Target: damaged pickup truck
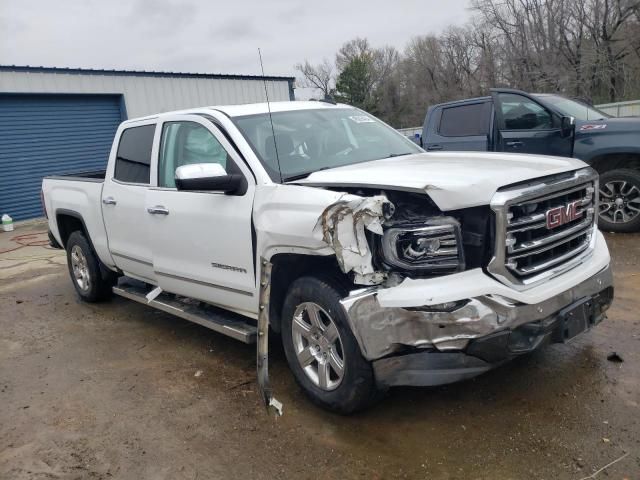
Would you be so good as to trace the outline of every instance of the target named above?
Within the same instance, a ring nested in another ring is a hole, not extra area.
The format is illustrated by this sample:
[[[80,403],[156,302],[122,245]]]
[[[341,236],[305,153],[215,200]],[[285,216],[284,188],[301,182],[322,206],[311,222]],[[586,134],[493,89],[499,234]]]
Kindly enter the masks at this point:
[[[598,176],[578,159],[490,153],[427,153],[369,114],[351,107],[320,102],[286,102],[267,104],[201,108],[126,121],[118,129],[105,173],[45,178],[43,197],[53,243],[66,249],[72,282],[82,300],[99,301],[114,293],[189,320],[248,343],[257,343],[258,378],[266,403],[281,408],[270,392],[267,368],[268,330],[280,335],[287,360],[298,384],[317,405],[345,414],[366,407],[391,385],[431,386],[471,378],[548,342],[567,342],[601,321],[613,298],[609,251],[597,226]]]

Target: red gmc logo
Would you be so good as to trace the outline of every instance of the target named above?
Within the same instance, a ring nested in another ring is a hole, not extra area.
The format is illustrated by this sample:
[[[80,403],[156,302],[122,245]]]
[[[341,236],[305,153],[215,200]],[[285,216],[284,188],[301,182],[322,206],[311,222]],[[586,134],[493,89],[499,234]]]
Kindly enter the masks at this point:
[[[575,201],[564,206],[556,207],[547,211],[546,214],[546,225],[547,229],[553,229],[572,221],[581,218],[583,214],[583,211],[577,209],[581,201]]]

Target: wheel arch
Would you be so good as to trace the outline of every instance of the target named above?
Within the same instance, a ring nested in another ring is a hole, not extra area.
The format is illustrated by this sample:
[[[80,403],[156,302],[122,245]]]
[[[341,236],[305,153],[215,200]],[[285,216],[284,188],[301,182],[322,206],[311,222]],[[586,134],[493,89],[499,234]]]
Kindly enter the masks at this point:
[[[281,316],[284,303],[290,285],[299,278],[306,276],[329,278],[339,291],[345,295],[355,287],[348,275],[344,274],[339,267],[336,257],[332,255],[326,256],[292,253],[279,253],[270,258],[272,265],[270,298],[269,303],[269,312],[270,324],[274,331],[281,332]]]
[[[75,211],[66,209],[57,209],[55,213],[56,223],[61,242],[62,247],[65,248],[69,237],[74,231],[81,231],[95,252],[95,248],[94,248],[83,218],[81,214]]]
[[[640,152],[631,152],[627,153],[607,153],[595,156],[588,163],[601,175],[606,172],[618,169],[630,169],[640,171]]]
[[[86,239],[93,253],[98,260],[102,277],[106,278],[115,272],[103,264],[97,252],[85,223],[84,219],[80,213],[76,211],[61,208],[55,211],[56,224],[61,241],[62,248],[66,250],[66,245],[71,234],[76,231],[80,231]]]

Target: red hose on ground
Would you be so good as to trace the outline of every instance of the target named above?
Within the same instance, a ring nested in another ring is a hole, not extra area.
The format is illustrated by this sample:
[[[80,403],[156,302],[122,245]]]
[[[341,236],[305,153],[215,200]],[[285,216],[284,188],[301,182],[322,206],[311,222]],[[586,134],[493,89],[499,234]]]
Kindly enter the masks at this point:
[[[39,232],[34,232],[26,234],[16,235],[9,240],[18,244],[17,247],[4,250],[0,250],[0,254],[11,252],[27,246],[48,246],[49,242],[48,238],[45,240],[38,240],[33,237],[44,234],[46,235],[48,231],[41,231]]]

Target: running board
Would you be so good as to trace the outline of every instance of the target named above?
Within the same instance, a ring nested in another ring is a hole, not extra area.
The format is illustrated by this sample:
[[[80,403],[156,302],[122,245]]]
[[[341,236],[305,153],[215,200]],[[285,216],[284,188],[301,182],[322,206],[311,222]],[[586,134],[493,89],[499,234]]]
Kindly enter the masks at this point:
[[[146,296],[149,292],[149,287],[141,282],[127,279],[120,280],[118,285],[113,287],[113,293],[123,297],[171,314],[200,325],[248,344],[256,343],[257,326],[248,322],[246,318],[241,315],[226,311],[196,300],[163,292],[154,299],[149,301]]]

